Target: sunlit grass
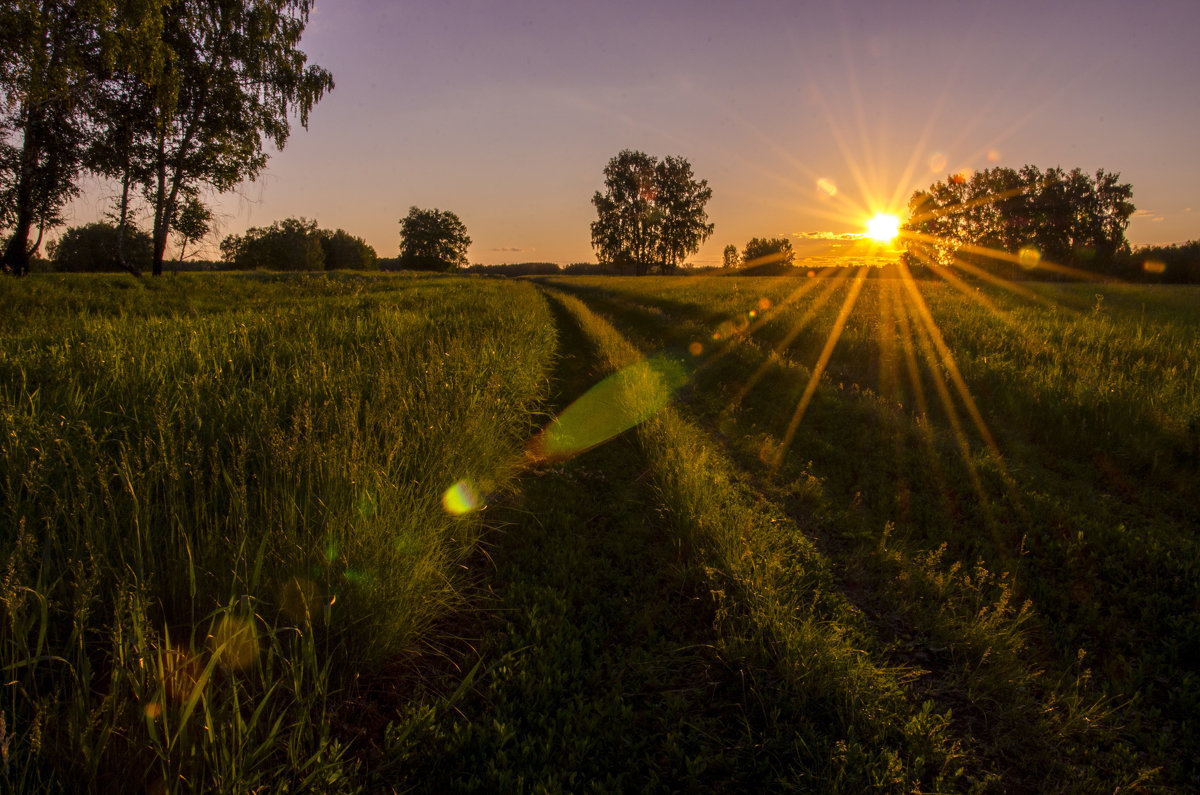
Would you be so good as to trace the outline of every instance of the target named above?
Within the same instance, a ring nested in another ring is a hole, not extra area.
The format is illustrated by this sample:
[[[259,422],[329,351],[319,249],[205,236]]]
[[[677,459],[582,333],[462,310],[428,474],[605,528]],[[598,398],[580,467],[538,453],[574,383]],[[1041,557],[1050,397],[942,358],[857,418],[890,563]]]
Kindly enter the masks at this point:
[[[455,482],[469,480],[485,490],[501,488],[519,467],[555,338],[543,301],[527,284],[478,283],[469,291],[453,280],[334,275],[315,278],[256,276],[174,277],[147,283],[126,277],[36,277],[3,283],[0,353],[0,459],[6,535],[0,536],[0,661],[8,683],[0,694],[10,742],[6,790],[115,789],[248,791],[268,784],[312,788],[351,769],[332,719],[340,694],[386,661],[424,647],[430,624],[458,601],[455,571],[474,549],[480,518],[444,511],[441,495]]]
[[[1008,672],[983,682],[964,671],[949,698],[987,699],[1009,711],[996,717],[994,743],[1022,745],[1031,715],[1047,715],[1038,732],[1089,757],[1081,726],[1139,724],[1172,702],[1175,738],[1186,732],[1190,684],[1171,695],[1125,668],[1135,656],[1149,669],[1179,671],[1180,657],[1155,650],[1180,643],[1177,611],[1186,609],[1193,534],[1182,531],[1196,511],[1186,500],[1186,462],[1195,459],[1200,399],[1194,368],[1198,343],[1196,319],[1181,311],[1187,297],[1164,289],[1022,284],[1018,291],[962,280],[918,281],[901,271],[901,277],[870,280],[854,301],[850,281],[828,294],[812,291],[815,280],[793,288],[754,278],[633,282],[561,282],[653,348],[703,339],[765,299],[770,306],[722,346],[705,347],[690,400],[749,461],[771,464],[780,489],[798,475],[811,479],[814,464],[838,484],[833,532],[873,539],[885,524],[896,523],[887,555],[863,546],[855,559],[895,600],[880,608],[912,614],[905,591],[882,586],[895,559],[947,584],[979,558],[989,578],[1008,571],[1009,602],[1030,599],[1030,607],[958,614],[954,630],[932,613],[919,620],[953,647],[1006,648]],[[1109,719],[1110,697],[1125,704],[1134,692],[1155,693],[1151,712]],[[1041,707],[1010,687],[1021,679],[1041,694]],[[1167,570],[1175,597],[1168,608],[1158,588]],[[1148,609],[1160,617],[1148,622],[1129,618]],[[1040,661],[1057,657],[1057,667],[1045,675]],[[1157,735],[1142,734],[1142,747],[1158,746]],[[1096,631],[1116,644],[1094,644]],[[790,305],[781,300],[791,292],[803,297]],[[1030,634],[1038,640],[1036,653],[1027,652]],[[1101,682],[1094,679],[1094,664],[1106,670]],[[1121,604],[1105,616],[1099,605]],[[1187,764],[1168,752],[1169,765]],[[943,542],[948,551],[930,557]]]
[[[801,774],[831,789],[871,786],[895,790],[914,780],[943,786],[962,777],[960,746],[946,733],[947,719],[925,705],[912,714],[900,694],[903,672],[878,666],[855,645],[863,641],[856,611],[831,589],[830,565],[798,528],[738,482],[737,473],[702,429],[668,406],[639,426],[639,435],[664,501],[678,532],[705,569],[718,612],[720,647],[725,655],[764,655],[776,666],[784,685],[773,697],[801,716],[819,715],[826,724],[793,726],[797,735],[815,744],[801,751]],[[614,328],[573,297],[555,295],[597,345],[609,368],[627,367],[641,356]],[[847,315],[862,281],[852,285],[841,314]]]
[[[554,504],[554,527],[571,534],[608,510],[677,552],[685,581],[702,586],[687,605],[714,614],[695,641],[744,683],[712,700],[753,716],[781,782],[832,789],[1072,789],[1189,782],[1195,706],[1196,507],[1191,488],[1200,428],[1200,339],[1192,291],[1091,285],[1021,285],[1021,292],[960,276],[923,281],[898,268],[885,279],[878,270],[835,269],[797,278],[553,279],[552,310],[531,284],[513,281],[335,277],[200,277],[143,284],[129,278],[37,278],[5,284],[0,351],[0,459],[8,535],[0,536],[0,639],[8,684],[0,704],[11,748],[5,788],[35,792],[73,782],[110,790],[137,772],[139,788],[245,790],[271,783],[311,790],[406,779],[399,762],[437,766],[442,716],[478,684],[486,704],[488,670],[511,684],[509,715],[541,703],[540,677],[555,676],[556,687],[598,675],[560,628],[570,614],[543,616],[521,643],[538,642],[539,668],[524,670],[520,653],[495,660],[452,660],[462,680],[403,699],[385,739],[354,739],[363,680],[416,649],[437,656],[449,627],[434,624],[461,603],[458,575],[477,546],[482,510],[524,473],[536,478],[631,429],[638,447],[617,470],[588,475],[632,483],[650,495],[634,505]],[[588,703],[605,704],[608,740],[641,721],[621,686],[516,724],[545,732],[580,731],[571,739],[513,738],[511,725],[458,726],[499,781],[527,781],[517,759],[541,760],[552,746],[587,756]],[[574,357],[592,379],[553,419],[538,415],[553,356]],[[564,315],[590,338],[555,352]],[[671,758],[691,771],[715,770],[691,748]],[[588,592],[565,587],[534,603],[560,606]],[[544,520],[513,497],[509,516],[537,527]]]

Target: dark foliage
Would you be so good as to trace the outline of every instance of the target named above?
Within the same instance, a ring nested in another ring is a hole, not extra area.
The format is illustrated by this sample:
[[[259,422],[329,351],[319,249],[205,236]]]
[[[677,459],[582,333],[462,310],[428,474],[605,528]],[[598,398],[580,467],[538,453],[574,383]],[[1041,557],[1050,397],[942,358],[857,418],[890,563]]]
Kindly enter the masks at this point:
[[[406,217],[400,219],[400,231],[401,239],[399,261],[400,268],[408,270],[450,271],[468,266],[467,250],[472,242],[464,224],[454,212],[424,209],[413,206]]]
[[[373,270],[379,268],[379,260],[374,249],[361,238],[352,235],[341,228],[334,231],[319,230],[320,243],[324,253],[325,269],[330,270]]]
[[[1200,241],[1193,240],[1180,244],[1138,247],[1120,260],[1120,268],[1117,275],[1127,280],[1179,284],[1200,284]]]
[[[529,262],[520,263],[493,265],[488,266],[478,265],[470,266],[468,272],[486,275],[521,276],[528,275],[556,275],[562,272],[559,264],[548,262]]]
[[[1058,278],[1098,273],[1111,274],[1129,247],[1124,234],[1134,209],[1131,185],[1119,182],[1119,174],[1099,170],[1092,176],[1077,168],[1067,172],[1057,167],[1044,171],[1028,164],[1019,170],[1003,167],[952,175],[913,195],[909,202],[910,220],[904,225],[902,237],[908,262],[957,267],[969,272],[980,268],[1007,278]]]
[[[126,227],[123,241],[119,241],[119,229],[115,226],[100,221],[82,226],[68,228],[58,240],[50,245],[50,269],[61,272],[115,272],[128,270],[118,253],[123,246],[126,263],[131,267],[142,269],[150,267],[153,253],[151,237],[144,231],[131,227]]]
[[[340,229],[334,231],[318,228],[316,221],[303,218],[288,218],[274,223],[267,227],[249,229],[242,235],[230,235],[221,242],[222,254],[231,268],[242,270],[260,269],[279,270],[373,270],[379,267],[379,260],[373,248],[360,238]]]
[[[325,254],[316,222],[301,218],[289,218],[274,223],[268,227],[248,229],[243,236],[232,235],[225,238],[221,244],[222,254],[231,267],[241,270],[260,269],[289,270],[325,270]]]
[[[640,151],[624,150],[608,162],[604,170],[606,190],[595,192],[592,201],[599,217],[591,225],[592,244],[602,264],[610,266],[620,273],[644,274],[656,267],[666,274],[679,267],[687,255],[695,253],[714,230],[704,209],[712,194],[706,180],[695,181],[690,163],[685,158],[669,156],[661,161]]]
[[[744,267],[748,268],[772,265],[791,266],[796,256],[790,241],[785,238],[776,238],[768,239],[752,238],[747,244],[741,256],[741,262]]]

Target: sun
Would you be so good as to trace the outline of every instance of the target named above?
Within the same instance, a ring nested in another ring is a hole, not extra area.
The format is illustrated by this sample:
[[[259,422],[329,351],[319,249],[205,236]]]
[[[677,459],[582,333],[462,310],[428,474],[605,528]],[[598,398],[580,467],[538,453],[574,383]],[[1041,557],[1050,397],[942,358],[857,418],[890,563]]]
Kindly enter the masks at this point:
[[[881,244],[889,244],[899,235],[900,221],[898,217],[892,214],[878,213],[867,221],[866,232],[867,237]]]

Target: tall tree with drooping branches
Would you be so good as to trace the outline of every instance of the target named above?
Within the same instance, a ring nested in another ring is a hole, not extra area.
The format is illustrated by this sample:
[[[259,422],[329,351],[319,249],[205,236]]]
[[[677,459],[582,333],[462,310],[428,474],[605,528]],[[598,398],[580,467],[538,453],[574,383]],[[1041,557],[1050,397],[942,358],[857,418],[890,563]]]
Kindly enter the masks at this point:
[[[306,127],[312,107],[334,86],[330,72],[309,63],[299,45],[313,4],[312,0],[170,0],[163,10],[162,41],[168,53],[153,79],[140,85],[128,84],[124,97],[137,122],[131,130],[112,125],[114,158],[108,164],[111,173],[123,172],[127,181],[139,186],[151,210],[154,247],[153,274],[161,274],[169,233],[175,227],[181,208],[204,190],[224,192],[261,173],[267,162],[266,141],[282,150],[289,136],[292,116]]]
[[[8,0],[0,4],[0,228],[9,230],[0,257],[0,269],[19,276],[28,272],[30,256],[38,250],[45,228],[59,224],[62,207],[78,193],[77,183],[83,161],[87,102],[106,54],[106,34],[112,33],[115,15],[113,4],[104,0]],[[39,236],[31,246],[29,237],[36,226]]]

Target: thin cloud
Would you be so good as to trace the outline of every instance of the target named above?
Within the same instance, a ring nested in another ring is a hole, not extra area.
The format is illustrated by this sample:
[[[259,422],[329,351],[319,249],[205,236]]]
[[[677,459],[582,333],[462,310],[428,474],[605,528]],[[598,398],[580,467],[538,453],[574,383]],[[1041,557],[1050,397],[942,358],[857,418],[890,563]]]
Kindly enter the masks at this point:
[[[834,240],[851,241],[860,239],[864,236],[860,233],[844,233],[822,232],[810,232],[792,233],[792,236],[800,239],[813,240]]]
[[[489,252],[500,253],[518,253],[533,252],[537,250],[534,248],[508,247],[497,247],[495,248],[488,249]]]

